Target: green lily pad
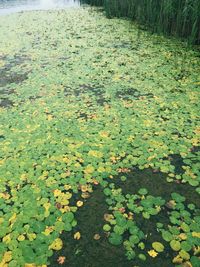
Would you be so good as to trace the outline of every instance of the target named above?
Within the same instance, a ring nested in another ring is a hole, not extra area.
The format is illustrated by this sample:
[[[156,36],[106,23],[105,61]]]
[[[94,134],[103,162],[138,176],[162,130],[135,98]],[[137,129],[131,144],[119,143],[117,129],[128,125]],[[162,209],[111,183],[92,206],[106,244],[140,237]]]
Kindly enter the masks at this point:
[[[107,232],[111,230],[111,228],[109,224],[105,224],[103,227],[103,230]]]
[[[182,249],[179,253],[180,257],[184,260],[189,260],[190,258],[190,254],[187,252],[183,250]]]
[[[158,242],[154,242],[153,241],[152,246],[157,252],[163,252],[164,250],[164,245],[162,243]]]
[[[181,248],[181,243],[180,242],[176,240],[172,240],[170,243],[170,247],[175,251],[179,251]]]
[[[181,248],[183,251],[187,251],[187,252],[191,250],[192,249],[192,245],[188,242],[186,241],[182,241],[181,244]]]
[[[112,245],[116,245],[116,246],[121,244],[123,240],[121,235],[115,233],[111,233],[111,235],[109,237],[109,241]]]
[[[146,256],[145,255],[140,253],[138,256],[139,259],[143,261],[146,261]]]
[[[142,188],[137,192],[141,195],[146,195],[148,192],[146,188]]]

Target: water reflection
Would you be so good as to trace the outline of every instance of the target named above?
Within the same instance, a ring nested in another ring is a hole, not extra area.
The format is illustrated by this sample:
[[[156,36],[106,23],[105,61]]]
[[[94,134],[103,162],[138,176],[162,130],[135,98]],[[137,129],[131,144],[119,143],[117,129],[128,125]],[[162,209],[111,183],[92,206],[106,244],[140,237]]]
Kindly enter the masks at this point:
[[[44,10],[61,8],[70,7],[76,7],[80,5],[80,1],[78,0],[0,0],[0,15],[4,15],[7,14],[12,13],[29,10]]]

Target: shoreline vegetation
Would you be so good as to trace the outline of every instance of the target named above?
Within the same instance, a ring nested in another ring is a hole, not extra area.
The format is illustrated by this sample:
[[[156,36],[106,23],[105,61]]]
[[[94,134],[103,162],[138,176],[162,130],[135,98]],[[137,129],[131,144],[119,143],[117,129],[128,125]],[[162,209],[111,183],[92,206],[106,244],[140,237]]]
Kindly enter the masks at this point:
[[[117,17],[126,17],[131,19],[144,26],[149,30],[153,32],[162,33],[166,35],[176,36],[182,38],[187,39],[188,44],[200,44],[200,1],[198,0],[155,0],[89,0],[81,0],[81,3],[85,3],[90,5],[99,6],[103,6],[105,13],[108,18]]]

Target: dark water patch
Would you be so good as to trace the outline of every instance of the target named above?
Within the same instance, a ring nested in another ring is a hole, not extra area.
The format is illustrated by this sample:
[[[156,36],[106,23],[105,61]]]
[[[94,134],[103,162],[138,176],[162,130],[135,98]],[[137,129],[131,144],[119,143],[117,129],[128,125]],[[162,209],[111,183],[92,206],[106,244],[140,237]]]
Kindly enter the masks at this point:
[[[186,197],[186,201],[189,203],[195,203],[196,207],[200,208],[199,195],[191,185],[184,183],[186,184],[173,182],[170,183],[166,181],[167,175],[160,172],[155,173],[152,169],[139,170],[135,168],[128,173],[123,173],[123,175],[127,177],[127,180],[124,182],[120,180],[121,175],[113,180],[117,187],[122,188],[123,194],[136,194],[140,188],[146,188],[151,195],[156,196],[160,196],[168,202],[171,198],[171,193],[175,192]]]
[[[4,89],[0,89],[0,95],[8,95],[16,93],[15,92],[15,90],[14,89],[6,88],[2,88]]]
[[[88,114],[84,113],[85,112],[80,112],[79,114],[79,118],[84,118],[82,119],[88,120]]]
[[[148,256],[148,260],[140,266],[144,267],[148,266],[152,266],[161,267],[159,266],[168,267],[173,267],[172,260],[175,255],[170,249],[166,241],[164,240],[163,239],[161,235],[158,231],[156,224],[159,222],[166,226],[169,221],[167,216],[166,218],[166,213],[162,210],[157,216],[153,216],[148,220],[149,219],[144,219],[142,215],[137,215],[133,218],[138,226],[143,232],[145,236],[145,251],[148,251],[152,249],[152,243],[154,242],[158,242],[162,243],[165,247],[165,250],[155,258],[155,259]]]
[[[28,73],[28,72],[23,73],[19,73],[12,71],[12,68],[23,64],[27,58],[26,56],[22,56],[16,55],[13,57],[6,56],[5,60],[6,60],[7,63],[5,64],[3,68],[0,69],[0,87],[3,87],[9,84],[15,83],[16,84],[20,83],[27,79]]]
[[[83,84],[84,85],[81,85],[79,90],[77,90],[77,92],[79,91],[79,93],[92,93],[96,98],[97,103],[99,101],[100,104],[102,102],[100,101],[105,101],[104,92],[105,91],[101,88],[97,86],[95,86]]]
[[[5,140],[5,136],[4,135],[0,135],[0,141],[4,141]]]
[[[114,45],[113,47],[116,48],[125,48],[128,49],[126,48],[131,49],[132,47],[132,45],[128,42],[123,42],[115,44]]]
[[[36,100],[42,98],[42,96],[31,96],[30,95],[29,100]]]
[[[14,83],[17,84],[22,82],[28,78],[28,73],[4,73],[0,72],[0,86],[6,86],[6,85]]]
[[[109,243],[107,237],[102,228],[105,222],[103,218],[104,214],[108,212],[108,208],[105,202],[104,195],[101,188],[97,187],[92,194],[90,198],[85,201],[84,206],[80,208],[76,214],[76,218],[79,224],[74,228],[73,232],[67,233],[63,233],[61,237],[63,241],[64,245],[62,250],[55,253],[50,260],[50,266],[54,267],[56,266],[60,266],[57,261],[59,256],[65,256],[66,260],[63,266],[70,267],[114,267],[114,266],[121,267],[132,267],[134,263],[128,261],[125,256],[125,252],[122,246],[114,246]],[[73,237],[74,233],[78,231],[82,234],[80,240],[75,240]],[[95,234],[101,235],[99,240],[95,240],[94,237]]]
[[[91,97],[94,97],[94,102],[98,103],[97,104],[97,105],[104,106],[104,105],[109,103],[109,99],[107,99],[104,95],[104,90],[101,88],[97,86],[88,85],[86,84],[82,84],[77,88],[73,88],[66,86],[64,89],[64,95],[67,97],[73,95],[74,95],[81,98],[87,94],[87,95],[91,95]]]
[[[169,155],[170,161],[171,159],[171,163],[175,168],[175,172],[178,174],[183,174],[184,172],[183,168],[181,168],[185,165],[181,156],[177,154],[172,154],[174,155]]]
[[[12,101],[7,98],[4,98],[0,99],[0,107],[7,108],[13,106],[13,101]]]
[[[195,146],[191,148],[191,152],[193,153],[197,153],[200,152],[200,146]]]
[[[141,93],[138,89],[134,88],[129,88],[127,89],[122,89],[116,92],[115,96],[118,98],[125,100],[129,100],[131,99],[138,100],[145,97],[146,98],[152,98],[155,96],[151,93],[145,94],[146,93]]]

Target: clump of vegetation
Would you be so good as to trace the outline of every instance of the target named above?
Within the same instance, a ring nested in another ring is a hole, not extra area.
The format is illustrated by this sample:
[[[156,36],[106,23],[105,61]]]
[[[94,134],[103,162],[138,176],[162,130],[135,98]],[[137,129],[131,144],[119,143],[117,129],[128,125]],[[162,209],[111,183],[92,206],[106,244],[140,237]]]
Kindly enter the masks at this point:
[[[151,30],[155,32],[162,33],[175,36],[183,37],[188,39],[190,43],[200,43],[200,1],[198,0],[189,1],[185,0],[122,0],[82,0],[82,3],[87,3],[91,5],[103,6],[108,17],[127,17],[137,21],[139,23],[144,25]]]

